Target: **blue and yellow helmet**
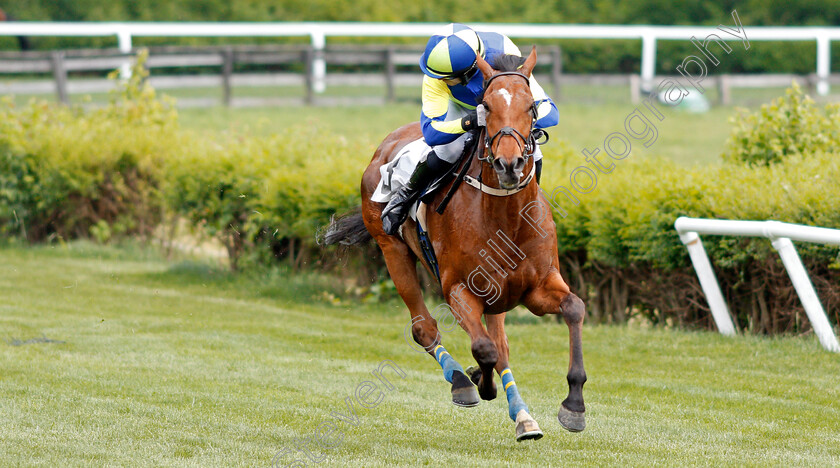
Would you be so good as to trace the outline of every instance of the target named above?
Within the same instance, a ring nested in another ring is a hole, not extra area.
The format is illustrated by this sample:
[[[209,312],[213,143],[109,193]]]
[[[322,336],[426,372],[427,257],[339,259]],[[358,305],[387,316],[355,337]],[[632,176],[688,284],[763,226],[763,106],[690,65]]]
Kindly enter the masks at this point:
[[[438,79],[465,78],[467,82],[476,69],[476,54],[484,58],[485,51],[484,45],[476,32],[467,26],[459,23],[452,23],[437,34],[430,38],[420,62],[420,69],[428,76]]]

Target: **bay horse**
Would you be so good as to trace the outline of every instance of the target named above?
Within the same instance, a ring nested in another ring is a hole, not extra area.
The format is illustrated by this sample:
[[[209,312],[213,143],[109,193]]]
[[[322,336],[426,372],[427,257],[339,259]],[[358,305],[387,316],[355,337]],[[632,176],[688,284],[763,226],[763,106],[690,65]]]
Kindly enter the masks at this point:
[[[572,292],[560,274],[555,224],[550,214],[551,209],[533,177],[533,150],[535,141],[531,134],[537,115],[528,80],[538,57],[534,47],[527,59],[511,55],[516,60],[496,60],[497,71],[479,56],[477,64],[485,79],[483,104],[486,110],[485,139],[479,142],[478,157],[471,157],[467,174],[485,190],[464,186],[455,191],[443,215],[428,209],[427,231],[438,260],[440,285],[450,310],[471,339],[471,349],[478,366],[464,370],[443,346],[437,323],[424,303],[416,268],[417,261],[423,257],[414,220],[407,220],[399,236],[388,235],[383,230],[380,217],[384,204],[371,201],[371,197],[380,180],[380,167],[392,160],[405,145],[423,137],[419,122],[406,125],[389,134],[379,146],[363,176],[361,184],[362,210],[332,221],[321,243],[355,244],[373,238],[382,250],[388,270],[398,292],[410,311],[413,340],[438,361],[451,388],[453,403],[460,406],[475,406],[482,399],[493,400],[497,393],[493,372],[499,373],[508,399],[509,415],[515,423],[516,440],[539,439],[543,434],[518,392],[508,361],[509,349],[504,327],[505,313],[521,303],[535,315],[562,314],[569,329],[570,358],[567,376],[569,391],[558,412],[558,420],[565,429],[577,433],[585,428],[585,409],[582,392],[586,376],[583,364],[581,333],[585,310],[582,300]],[[447,186],[433,194],[428,207],[438,206],[445,195]],[[538,220],[524,215],[534,209],[542,211]]]

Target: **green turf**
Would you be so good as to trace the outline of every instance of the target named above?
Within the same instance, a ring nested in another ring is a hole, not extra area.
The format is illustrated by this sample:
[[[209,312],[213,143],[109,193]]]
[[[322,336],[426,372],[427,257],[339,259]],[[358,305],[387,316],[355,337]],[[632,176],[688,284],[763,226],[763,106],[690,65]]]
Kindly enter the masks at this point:
[[[297,107],[232,109],[222,107],[211,109],[183,109],[178,112],[183,127],[215,132],[232,129],[248,134],[271,134],[297,124],[311,125],[354,138],[360,138],[375,146],[391,131],[404,124],[419,120],[420,105],[415,103],[399,103],[386,106]],[[735,110],[730,107],[715,107],[709,113],[695,114],[663,108],[664,121],[655,123],[658,133],[657,139],[648,149],[634,139],[633,156],[656,155],[676,160],[687,165],[709,163],[718,161],[731,127],[728,120]],[[548,143],[549,147],[563,140],[573,149],[579,152],[585,149],[603,148],[605,138],[613,132],[627,133],[623,122],[637,107],[630,104],[559,104],[560,124],[550,130],[552,140]]]
[[[316,96],[317,106],[303,106],[303,87],[270,87],[238,87],[233,90],[234,98],[275,98],[291,100],[289,105],[249,108],[227,108],[221,105],[222,93],[220,86],[160,91],[183,101],[198,98],[216,99],[220,106],[209,108],[184,108],[179,111],[182,127],[207,131],[211,134],[232,129],[246,135],[263,135],[275,133],[295,124],[313,125],[352,138],[358,138],[374,147],[391,131],[399,126],[420,119],[419,87],[400,87],[396,89],[397,102],[389,104],[364,103],[360,104],[328,105],[336,99],[357,99],[367,97],[382,101],[385,95],[384,87],[330,86],[323,95]],[[629,92],[627,86],[596,86],[577,85],[563,87],[561,98],[557,101],[561,116],[559,125],[550,130],[552,139],[548,148],[562,140],[575,150],[602,148],[607,135],[619,131],[625,133],[624,121],[638,106],[629,103]],[[688,165],[713,163],[718,161],[731,127],[728,120],[736,112],[733,106],[713,106],[708,113],[695,114],[664,108],[665,121],[654,121],[659,137],[648,149],[634,140],[633,156],[655,155],[665,157]],[[747,104],[753,108],[784,93],[781,89],[737,90],[732,95],[736,103]],[[89,97],[74,94],[70,100],[75,103],[106,102],[107,96],[103,94]],[[22,104],[34,96],[16,96],[15,102]],[[709,90],[708,96],[714,103],[716,90]],[[53,94],[40,97],[53,100]],[[301,104],[293,104],[298,97]],[[646,111],[648,118],[654,118]],[[547,91],[553,93],[549,85]]]
[[[512,366],[522,394],[546,435],[538,442],[516,443],[503,396],[470,409],[456,408],[449,401],[449,390],[434,359],[411,351],[402,337],[408,317],[401,303],[329,306],[314,299],[322,289],[342,289],[322,277],[281,273],[236,275],[195,263],[162,261],[148,251],[75,245],[0,249],[0,466],[270,466],[272,457],[330,420],[341,433],[332,448],[311,447],[313,457],[323,457],[322,466],[835,466],[840,464],[840,359],[822,350],[813,337],[782,338],[724,337],[714,333],[606,326],[584,326],[588,428],[581,434],[566,433],[554,417],[566,389],[567,329],[549,320],[518,320],[508,326]],[[394,386],[374,409],[356,406],[357,426],[333,419],[331,412],[347,413],[346,401],[362,382],[375,380],[369,373],[388,358],[405,371],[405,379],[390,375]],[[450,353],[464,365],[470,364],[468,339],[461,330],[443,335]],[[20,344],[38,337],[65,342]]]

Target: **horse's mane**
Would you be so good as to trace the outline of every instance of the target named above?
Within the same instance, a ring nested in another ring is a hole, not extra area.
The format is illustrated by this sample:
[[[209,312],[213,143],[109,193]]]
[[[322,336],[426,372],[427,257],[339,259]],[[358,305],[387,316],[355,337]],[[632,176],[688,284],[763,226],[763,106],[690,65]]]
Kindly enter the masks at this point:
[[[503,54],[495,57],[493,68],[498,71],[503,72],[517,71],[519,67],[523,65],[526,59],[526,58],[517,55],[507,54]]]
[[[518,70],[520,66],[522,66],[526,60],[526,58],[517,55],[507,54],[500,54],[493,59],[493,69],[500,72],[514,72]],[[485,87],[477,98],[478,102],[483,102],[484,94],[486,90],[487,81],[485,78]]]

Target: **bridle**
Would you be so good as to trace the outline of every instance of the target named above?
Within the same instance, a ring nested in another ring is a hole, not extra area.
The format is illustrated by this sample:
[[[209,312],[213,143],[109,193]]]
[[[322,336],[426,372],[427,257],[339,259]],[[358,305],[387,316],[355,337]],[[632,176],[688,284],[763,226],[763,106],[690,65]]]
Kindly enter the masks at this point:
[[[532,102],[530,112],[532,117],[527,137],[517,130],[508,126],[504,127],[490,137],[487,133],[485,123],[481,122],[481,117],[478,118],[481,129],[480,135],[484,135],[484,149],[478,144],[474,145],[474,150],[465,161],[451,186],[441,202],[436,209],[437,213],[442,214],[453,195],[462,181],[486,194],[499,197],[509,196],[517,193],[526,188],[535,177],[536,164],[532,165],[531,173],[515,188],[507,189],[489,187],[482,182],[484,163],[494,164],[496,158],[492,150],[492,145],[505,136],[515,138],[525,160],[533,156],[538,145],[545,144],[548,140],[548,135],[543,129],[533,129],[538,116],[536,101]],[[524,79],[530,88],[530,78],[519,72],[512,71],[497,73],[484,81],[484,89],[485,93],[491,81],[499,77],[510,75],[518,76]],[[465,174],[471,166],[470,161],[473,156],[481,163],[478,179]],[[480,108],[483,104],[483,96],[478,99]],[[485,148],[487,155],[483,156]]]
[[[514,138],[522,154],[526,161],[534,155],[537,145],[541,145],[547,142],[548,138],[547,133],[540,129],[534,129],[534,125],[538,117],[538,111],[536,102],[532,102],[530,110],[531,116],[531,122],[529,128],[527,137],[513,127],[507,126],[503,127],[492,136],[485,132],[485,140],[486,156],[478,156],[479,161],[490,163],[492,165],[495,161],[496,157],[493,151],[494,144],[498,145],[498,141],[505,136],[509,136]],[[517,76],[523,78],[530,89],[530,79],[522,73],[514,71],[499,72],[484,81],[484,90],[486,91],[492,81],[502,76]],[[545,140],[540,141],[544,136]]]

